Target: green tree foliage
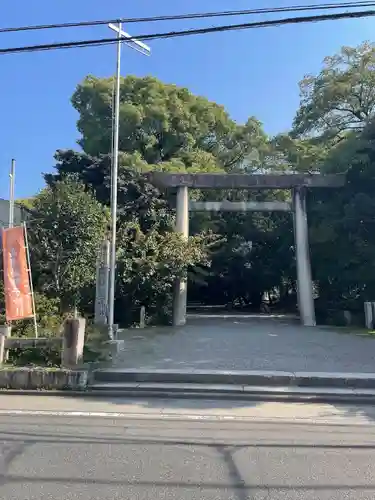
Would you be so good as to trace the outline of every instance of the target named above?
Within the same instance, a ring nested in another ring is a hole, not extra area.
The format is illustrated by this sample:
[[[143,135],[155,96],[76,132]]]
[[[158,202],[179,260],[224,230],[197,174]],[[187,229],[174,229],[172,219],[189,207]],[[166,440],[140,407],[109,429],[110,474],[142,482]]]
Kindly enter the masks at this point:
[[[28,198],[20,199],[16,200],[16,203],[22,207],[24,207],[29,210],[33,209],[34,197],[30,197]]]
[[[209,170],[216,168],[230,170],[245,161],[248,154],[254,149],[263,150],[266,141],[266,137],[258,121],[251,117],[243,127],[231,120],[224,108],[201,97],[194,95],[185,88],[165,84],[154,78],[138,78],[130,76],[121,80],[120,134],[119,147],[122,152],[131,154],[137,152],[147,164],[158,164],[170,162],[178,158],[187,169],[193,164],[199,164],[199,169],[204,172],[206,163]],[[73,105],[79,114],[78,128],[82,135],[80,144],[85,152],[94,156],[111,153],[112,143],[112,111],[113,79],[101,79],[89,76],[78,87],[72,98]]]
[[[294,134],[301,136],[310,135],[322,136],[325,140],[343,138],[348,131],[361,131],[375,113],[375,97],[374,93],[375,79],[374,67],[375,59],[375,45],[364,43],[357,47],[342,47],[338,54],[324,59],[323,68],[317,76],[308,75],[300,82],[301,104],[295,117],[293,129]]]
[[[212,304],[233,304],[238,303],[245,306],[259,307],[264,293],[279,287],[285,280],[295,278],[293,246],[293,232],[291,216],[274,214],[224,213],[215,220],[215,226],[218,234],[226,236],[220,244],[214,246],[212,254],[212,261],[207,278],[203,283],[199,282],[195,285],[190,286],[194,299],[205,301]]]
[[[275,159],[279,156],[279,170],[298,173],[317,173],[320,171],[327,160],[328,153],[331,151],[331,147],[326,144],[319,138],[313,138],[303,139],[295,138],[290,134],[281,134],[272,139],[273,154]]]
[[[251,117],[244,125],[236,124],[222,107],[175,85],[166,85],[153,78],[141,78],[129,77],[121,81],[120,137],[119,210],[121,222],[139,224],[141,231],[146,232],[159,225],[158,231],[166,229],[172,230],[173,221],[169,207],[174,205],[174,193],[166,192],[160,193],[145,181],[141,174],[150,170],[159,170],[173,172],[241,172],[248,173],[281,170],[272,160],[274,149],[257,120]],[[93,188],[99,201],[109,204],[109,172],[112,135],[112,98],[113,80],[88,77],[77,89],[71,101],[79,114],[78,127],[82,135],[80,144],[87,154],[59,151],[56,158],[58,175],[69,173],[78,173],[80,180]],[[223,241],[240,226],[240,231],[252,234],[254,247],[257,251],[257,259],[265,259],[269,247],[262,242],[272,239],[267,225],[274,226],[273,219],[277,220],[277,216],[256,214],[233,214],[229,217],[216,214],[194,214],[191,218],[191,234],[198,234],[210,230],[215,232],[218,240]],[[195,295],[194,286],[200,287],[203,280],[206,294],[213,298],[220,288],[225,295],[232,297],[249,286],[249,273],[238,273],[235,268],[238,260],[232,258],[232,251],[229,244],[216,254],[211,272],[201,267],[190,267],[190,274],[193,278],[190,294]],[[285,193],[214,192],[190,192],[192,198],[207,199],[233,199],[240,200],[285,198]],[[278,261],[272,272],[272,283],[278,283],[282,272]],[[259,287],[261,280],[259,270],[265,267],[253,267],[251,278],[256,274]],[[218,282],[206,278],[216,274],[224,277]],[[236,286],[229,284],[232,275],[236,274]],[[235,240],[234,246],[243,244]],[[239,240],[247,241],[240,235]],[[137,200],[142,200],[144,207]]]
[[[161,192],[142,175],[144,163],[137,153],[132,154],[122,153],[119,160],[118,191],[118,217],[122,223],[131,222],[139,224],[142,231],[146,231],[156,225],[165,229],[173,224],[167,201]],[[58,151],[55,157],[57,161],[55,174],[45,174],[46,183],[53,186],[55,182],[70,176],[73,176],[85,185],[90,191],[94,193],[97,200],[103,205],[110,207],[110,195],[111,189],[110,168],[111,160],[109,155],[102,155],[98,158],[70,150]]]
[[[318,192],[310,199],[311,211],[311,230],[313,257],[315,276],[318,280],[321,300],[326,303],[335,305],[339,304],[343,307],[361,310],[364,300],[372,300],[375,295],[374,251],[375,245],[375,224],[374,220],[375,206],[374,190],[375,186],[375,124],[371,122],[357,139],[356,148],[353,140],[350,145],[351,156],[347,155],[347,182],[345,187],[333,194]],[[333,151],[333,157],[337,158],[337,151]]]
[[[127,324],[139,318],[139,306],[145,305],[151,318],[165,321],[170,316],[172,303],[171,298],[173,282],[189,270],[194,273],[194,266],[208,264],[206,246],[213,239],[201,235],[184,240],[174,233],[174,218],[165,196],[143,176],[143,163],[138,154],[121,153],[118,180],[118,233],[117,312],[117,320]],[[49,174],[45,176],[48,185],[53,186],[72,177],[82,183],[105,206],[110,204],[110,157],[106,155],[96,158],[83,153],[77,153],[73,151],[58,151],[56,155],[57,162],[55,174]]]
[[[41,192],[35,199],[33,205],[33,218],[29,223],[28,231],[33,274],[36,288],[50,297],[60,298],[62,309],[73,307],[79,303],[81,290],[95,284],[97,252],[105,230],[108,218],[101,204],[88,192],[83,184],[68,178],[56,182]]]
[[[173,288],[177,278],[187,277],[188,268],[194,268],[199,265],[208,266],[207,239],[204,235],[191,237],[186,241],[180,235],[173,232],[161,233],[155,229],[145,233],[134,227],[135,233],[128,227],[120,232],[122,245],[118,255],[118,291],[117,310],[123,312],[118,314],[120,320],[130,323],[139,320],[139,310],[142,305],[146,306],[147,314],[152,321],[163,322],[168,321],[171,315],[173,296]]]

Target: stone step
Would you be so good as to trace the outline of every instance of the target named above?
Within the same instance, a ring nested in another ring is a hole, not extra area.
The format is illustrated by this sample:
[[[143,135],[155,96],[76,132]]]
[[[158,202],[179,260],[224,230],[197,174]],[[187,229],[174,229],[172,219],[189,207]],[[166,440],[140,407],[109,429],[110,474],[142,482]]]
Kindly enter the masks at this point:
[[[341,389],[375,389],[375,374],[369,373],[343,373],[311,372],[253,371],[181,370],[142,370],[110,368],[93,370],[90,379],[92,385],[99,384],[127,383],[136,384],[144,383],[214,385],[265,387],[312,388],[318,389],[327,387]]]
[[[201,392],[214,391],[238,393],[244,392],[244,385],[231,384],[227,385],[223,384],[205,384],[183,383],[172,383],[150,382],[123,382],[121,383],[96,383],[89,386],[91,390],[105,391],[108,390],[122,390],[126,391],[137,390],[144,391],[163,390],[172,392],[176,391],[193,392]]]
[[[227,385],[219,384],[156,383],[144,382],[124,382],[122,383],[99,383],[93,384],[89,387],[88,394],[119,397],[157,397],[227,399],[272,400],[306,401],[315,402],[354,402],[375,404],[375,389],[360,389],[328,387],[324,388],[279,386],[272,387],[262,386],[252,386],[232,384]]]

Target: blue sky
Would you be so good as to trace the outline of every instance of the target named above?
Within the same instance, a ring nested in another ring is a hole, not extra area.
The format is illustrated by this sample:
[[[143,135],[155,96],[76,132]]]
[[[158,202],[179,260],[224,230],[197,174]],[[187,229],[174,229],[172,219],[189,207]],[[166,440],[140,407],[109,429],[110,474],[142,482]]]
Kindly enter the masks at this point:
[[[289,129],[299,102],[298,83],[306,73],[318,73],[324,56],[333,54],[343,45],[356,45],[365,40],[371,40],[375,29],[375,19],[350,20],[206,35],[150,42],[154,54],[149,59],[127,48],[123,49],[122,74],[153,75],[166,82],[186,86],[193,92],[202,95],[225,106],[235,120],[243,123],[251,114],[261,120],[267,133],[272,134]],[[53,169],[53,154],[57,148],[75,148],[79,135],[76,129],[77,114],[70,104],[70,98],[77,84],[88,74],[104,77],[112,76],[115,66],[115,46],[108,46],[0,56],[0,100],[0,197],[8,198],[8,175],[11,158],[17,159],[16,197],[32,196],[43,184],[41,173]],[[135,17],[192,12],[284,6],[295,4],[312,4],[311,0],[205,0],[191,0],[187,2],[172,0],[136,0],[128,2],[117,0],[2,0],[1,5],[1,27],[123,17]],[[104,26],[52,31],[0,34],[0,47],[16,46],[112,36],[111,32]],[[134,35],[155,32],[251,21],[265,16],[157,23],[131,25],[125,28]],[[268,15],[269,19],[280,16]]]

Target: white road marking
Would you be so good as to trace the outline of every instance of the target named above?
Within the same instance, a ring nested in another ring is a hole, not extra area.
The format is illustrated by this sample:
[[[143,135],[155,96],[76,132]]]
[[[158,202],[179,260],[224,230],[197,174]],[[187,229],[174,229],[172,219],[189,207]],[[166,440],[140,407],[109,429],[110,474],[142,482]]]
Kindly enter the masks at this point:
[[[220,415],[185,414],[157,412],[151,413],[139,413],[92,411],[74,411],[32,410],[0,410],[0,416],[19,416],[54,417],[69,417],[120,418],[150,420],[160,419],[165,420],[211,421],[216,422],[220,421],[273,423],[277,422],[294,423],[322,424],[326,425],[344,423],[347,425],[375,425],[374,421],[363,416],[349,417],[341,416],[315,417],[266,417],[256,416]]]
[[[75,417],[96,417],[119,418],[130,418],[134,419],[139,418],[149,419],[160,418],[177,419],[200,420],[253,420],[255,417],[243,417],[231,415],[213,415],[166,413],[160,412],[148,413],[114,412],[92,411],[67,411],[35,410],[0,410],[0,415],[40,416],[52,416]]]

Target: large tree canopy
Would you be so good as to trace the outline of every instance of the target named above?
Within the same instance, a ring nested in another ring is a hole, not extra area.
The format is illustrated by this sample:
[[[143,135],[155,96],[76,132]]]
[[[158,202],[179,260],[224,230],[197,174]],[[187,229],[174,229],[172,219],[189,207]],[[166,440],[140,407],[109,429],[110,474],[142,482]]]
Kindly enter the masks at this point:
[[[374,92],[375,80],[374,66],[375,62],[375,45],[364,43],[357,47],[342,47],[338,54],[325,58],[323,68],[317,76],[308,75],[300,82],[301,104],[294,121],[293,132],[298,135],[318,135],[331,139],[337,137],[341,138],[346,131],[360,131],[374,115],[375,107],[375,96]]]
[[[167,201],[157,188],[148,182],[142,174],[144,163],[137,154],[121,153],[119,160],[118,191],[118,216],[121,222],[138,222],[142,230],[147,230],[158,225],[159,229],[172,228],[171,214],[168,208]],[[75,177],[93,192],[100,203],[106,206],[110,207],[110,192],[111,188],[110,169],[111,159],[109,155],[102,155],[98,157],[93,157],[84,153],[80,153],[70,150],[58,150],[56,154],[56,172],[52,174],[45,174],[47,184],[53,186],[55,182],[71,176]]]
[[[375,292],[374,256],[375,242],[374,224],[375,202],[374,194],[375,184],[375,123],[370,123],[358,138],[357,143],[351,142],[351,155],[347,155],[347,183],[344,188],[332,194],[317,191],[310,200],[311,239],[315,276],[319,284],[319,293],[325,304],[339,303],[347,308],[354,308],[361,309],[364,300],[371,300]],[[337,150],[333,154],[337,159]]]
[[[121,80],[120,134],[119,149],[127,153],[139,153],[141,158],[149,164],[163,163],[178,159],[188,167],[201,153],[206,153],[200,166],[201,170],[205,170],[205,164],[215,165],[218,169],[222,168],[229,170],[241,164],[254,149],[261,151],[265,149],[266,137],[259,122],[251,117],[245,125],[237,125],[229,116],[223,107],[193,94],[186,89],[175,85],[167,85],[152,77],[140,78],[129,76]],[[110,153],[112,148],[113,79],[101,79],[89,76],[79,85],[72,98],[73,105],[79,114],[78,128],[82,135],[80,144],[85,152],[94,156]]]

